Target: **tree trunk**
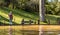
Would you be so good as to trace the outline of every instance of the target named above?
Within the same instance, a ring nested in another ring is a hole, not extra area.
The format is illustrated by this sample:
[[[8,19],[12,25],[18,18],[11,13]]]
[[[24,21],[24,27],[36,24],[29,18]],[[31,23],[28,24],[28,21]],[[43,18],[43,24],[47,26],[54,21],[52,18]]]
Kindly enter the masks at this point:
[[[44,22],[45,20],[45,15],[44,4],[44,0],[40,0],[40,1],[39,5],[40,4],[39,8],[40,10],[40,14],[39,12],[40,16],[40,21]]]

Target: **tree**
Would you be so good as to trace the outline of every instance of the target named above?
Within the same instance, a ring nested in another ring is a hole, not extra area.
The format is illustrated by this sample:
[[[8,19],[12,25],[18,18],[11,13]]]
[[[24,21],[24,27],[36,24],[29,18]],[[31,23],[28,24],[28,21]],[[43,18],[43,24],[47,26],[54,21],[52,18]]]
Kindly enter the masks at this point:
[[[11,1],[12,0],[4,0],[4,5],[7,7],[9,7],[9,5]]]
[[[39,6],[40,10],[40,21],[45,22],[45,15],[44,4],[44,0],[40,0],[40,8]]]

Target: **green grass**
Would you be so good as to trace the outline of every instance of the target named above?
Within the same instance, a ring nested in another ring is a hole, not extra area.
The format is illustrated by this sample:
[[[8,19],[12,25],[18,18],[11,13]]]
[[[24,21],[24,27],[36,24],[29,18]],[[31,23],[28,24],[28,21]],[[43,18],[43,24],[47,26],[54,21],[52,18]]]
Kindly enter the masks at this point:
[[[9,24],[9,19],[8,14],[11,10],[13,13],[14,18],[13,21],[14,25],[16,22],[16,24],[20,24],[23,18],[27,21],[31,20],[30,19],[34,21],[37,21],[39,18],[39,14],[35,12],[27,12],[23,10],[19,9],[15,9],[13,10],[12,8],[12,10],[8,8],[0,8],[0,25],[1,23],[5,24],[3,23],[8,24]],[[57,18],[60,18],[60,16],[47,14],[45,17],[47,22],[49,21],[47,20],[50,20],[50,24],[57,24]],[[48,23],[40,22],[40,24],[48,24]]]
[[[39,23],[44,24],[48,24],[48,19],[49,21],[50,19],[50,24],[54,24],[52,25],[57,24],[58,24],[57,19],[58,18],[60,18],[60,16],[56,15],[52,15],[48,14],[45,16],[45,18],[47,22],[47,23],[41,22]]]
[[[20,9],[16,9],[12,10],[8,8],[0,8],[0,22],[2,23],[9,24],[9,19],[8,14],[11,10],[13,12],[13,16],[14,20],[13,18],[13,23],[19,24],[19,22],[20,24],[23,18],[28,21],[31,19],[31,20],[36,21],[39,19],[39,15],[37,13],[29,12],[24,11]]]

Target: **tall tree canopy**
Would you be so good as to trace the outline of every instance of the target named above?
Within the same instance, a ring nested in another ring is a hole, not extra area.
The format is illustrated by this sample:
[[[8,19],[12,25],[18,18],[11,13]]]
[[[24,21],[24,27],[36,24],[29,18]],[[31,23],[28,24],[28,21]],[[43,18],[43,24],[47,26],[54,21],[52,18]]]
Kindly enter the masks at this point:
[[[0,0],[0,6],[4,7],[2,6],[7,7],[13,9],[22,9],[28,11],[26,10],[31,11],[36,12],[34,11],[38,12],[39,10],[39,1],[37,0]],[[2,2],[1,3],[1,1],[2,1]]]
[[[59,15],[60,14],[59,10],[60,12],[60,1],[58,0],[51,0],[51,2],[47,0],[46,0],[45,5],[46,10],[44,11],[48,14],[52,14]],[[48,1],[48,2],[47,3],[47,1]]]

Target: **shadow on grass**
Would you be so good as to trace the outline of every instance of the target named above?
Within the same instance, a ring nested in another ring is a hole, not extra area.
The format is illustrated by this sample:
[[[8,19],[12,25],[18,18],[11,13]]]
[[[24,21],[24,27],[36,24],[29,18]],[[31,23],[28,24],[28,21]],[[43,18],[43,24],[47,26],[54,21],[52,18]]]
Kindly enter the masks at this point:
[[[32,13],[32,14],[29,12],[29,13],[25,11],[21,10],[14,10],[13,9],[13,14],[19,16],[26,18],[27,18],[31,19],[36,20],[37,14],[36,13]],[[3,13],[9,13],[9,11],[12,11],[12,10],[11,10],[7,8],[2,8],[2,10],[6,11]],[[30,16],[27,14],[29,14],[33,15],[34,16]],[[36,16],[36,17],[35,18],[35,16]]]
[[[9,20],[0,15],[0,25],[2,25],[6,24],[5,21],[7,21],[8,23]],[[2,21],[4,22],[1,22]]]
[[[46,19],[52,20],[56,21],[54,20],[57,20],[57,18],[53,16],[46,16]]]
[[[53,25],[57,25],[58,23],[57,24],[57,19],[60,18],[60,17],[58,17],[51,15],[46,15],[46,17],[45,17],[48,24]]]
[[[8,21],[10,20],[0,15],[0,25],[10,25],[8,24],[10,23],[6,24],[6,22],[4,21],[10,22]],[[18,23],[14,22],[13,21],[13,25]],[[1,22],[2,21],[4,22]]]
[[[0,20],[3,21],[1,20],[10,21],[8,19],[0,15]]]
[[[0,22],[0,25],[4,25],[4,23]]]

